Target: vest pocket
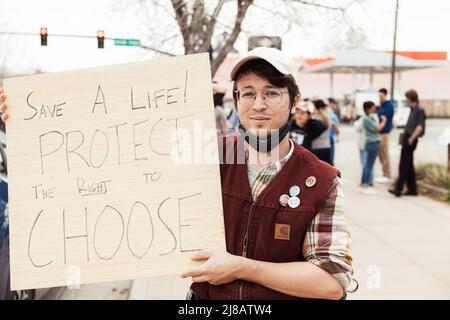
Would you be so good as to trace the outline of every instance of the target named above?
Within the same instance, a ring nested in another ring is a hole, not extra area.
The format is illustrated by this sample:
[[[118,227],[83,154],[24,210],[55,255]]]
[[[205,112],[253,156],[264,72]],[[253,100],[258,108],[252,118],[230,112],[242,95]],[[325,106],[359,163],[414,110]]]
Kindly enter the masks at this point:
[[[312,210],[301,210],[290,211],[292,210],[274,211],[271,215],[269,214],[262,217],[259,225],[256,244],[255,243],[254,259],[272,262],[285,262],[304,261],[302,250],[305,233],[311,222],[314,215]]]

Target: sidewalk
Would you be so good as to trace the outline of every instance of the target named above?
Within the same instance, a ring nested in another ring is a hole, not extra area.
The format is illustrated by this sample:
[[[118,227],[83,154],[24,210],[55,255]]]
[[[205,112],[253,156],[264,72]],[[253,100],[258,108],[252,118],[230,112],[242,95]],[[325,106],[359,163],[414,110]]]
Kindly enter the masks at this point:
[[[422,196],[410,198],[406,197],[396,198],[386,192],[387,187],[377,187],[379,194],[369,196],[360,194],[356,185],[349,181],[344,180],[345,186],[347,214],[352,234],[355,277],[360,285],[359,291],[353,295],[349,295],[349,299],[450,299],[450,274],[449,270],[450,260],[450,211],[448,205]]]
[[[342,141],[338,145],[336,165],[342,170],[346,203],[346,210],[352,234],[355,277],[360,285],[358,292],[349,295],[348,299],[450,299],[450,246],[450,205],[422,196],[397,198],[387,192],[388,185],[376,185],[377,195],[364,195],[358,192],[361,171],[354,141]],[[424,163],[430,161],[437,161],[446,155],[437,144],[436,139],[441,128],[430,127],[428,135],[420,142],[415,154],[415,163]],[[391,167],[392,175],[397,176],[400,147],[395,143],[399,132],[392,132],[390,142]],[[377,177],[381,172],[380,163],[377,159],[375,171]]]

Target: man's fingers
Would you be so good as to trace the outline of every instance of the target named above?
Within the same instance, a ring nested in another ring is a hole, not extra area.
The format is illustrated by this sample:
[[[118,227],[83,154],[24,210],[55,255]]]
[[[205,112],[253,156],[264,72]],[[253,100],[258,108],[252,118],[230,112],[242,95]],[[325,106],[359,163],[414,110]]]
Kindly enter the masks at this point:
[[[189,270],[181,274],[181,278],[193,277],[197,277],[202,275],[204,274],[204,270],[201,268],[196,268]]]
[[[209,278],[208,276],[200,276],[196,277],[192,277],[192,281],[195,282],[206,282],[210,279]]]
[[[5,112],[1,117],[2,121],[5,122],[7,120],[8,116],[7,112],[6,114]]]
[[[7,108],[7,105],[4,101],[1,105],[0,103],[0,111],[3,113],[5,113]]]
[[[212,251],[204,250],[197,252],[190,258],[195,261],[202,260],[210,259],[208,258],[212,255]]]

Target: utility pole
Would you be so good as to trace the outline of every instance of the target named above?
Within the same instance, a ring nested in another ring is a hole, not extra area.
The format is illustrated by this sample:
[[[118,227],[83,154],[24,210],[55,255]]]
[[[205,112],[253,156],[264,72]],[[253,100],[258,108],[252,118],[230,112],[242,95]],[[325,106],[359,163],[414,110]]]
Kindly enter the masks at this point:
[[[391,75],[391,91],[390,89],[391,97],[391,101],[395,101],[394,91],[395,83],[396,60],[396,49],[397,29],[398,12],[399,6],[399,0],[396,0],[395,21],[394,31],[393,46],[392,58]]]

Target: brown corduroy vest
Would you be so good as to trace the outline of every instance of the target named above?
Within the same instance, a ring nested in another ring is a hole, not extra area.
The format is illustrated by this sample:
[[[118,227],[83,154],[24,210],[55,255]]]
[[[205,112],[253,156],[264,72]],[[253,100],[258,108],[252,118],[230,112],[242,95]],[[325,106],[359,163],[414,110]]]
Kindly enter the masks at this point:
[[[302,246],[306,230],[324,202],[332,182],[337,173],[336,169],[319,159],[314,155],[295,143],[293,155],[254,202],[252,198],[245,162],[236,162],[237,149],[244,147],[241,138],[225,141],[221,156],[228,154],[229,163],[220,164],[222,191],[227,252],[236,255],[243,255],[251,259],[263,261],[280,263],[284,262],[305,261],[302,252]],[[200,299],[299,299],[254,283],[240,280],[223,285],[215,286],[206,282],[192,284],[191,288]],[[296,209],[280,205],[279,199],[282,194],[289,194],[289,188],[295,185],[301,188],[299,196],[301,203]],[[306,186],[307,177],[316,177],[316,183],[310,187]]]

